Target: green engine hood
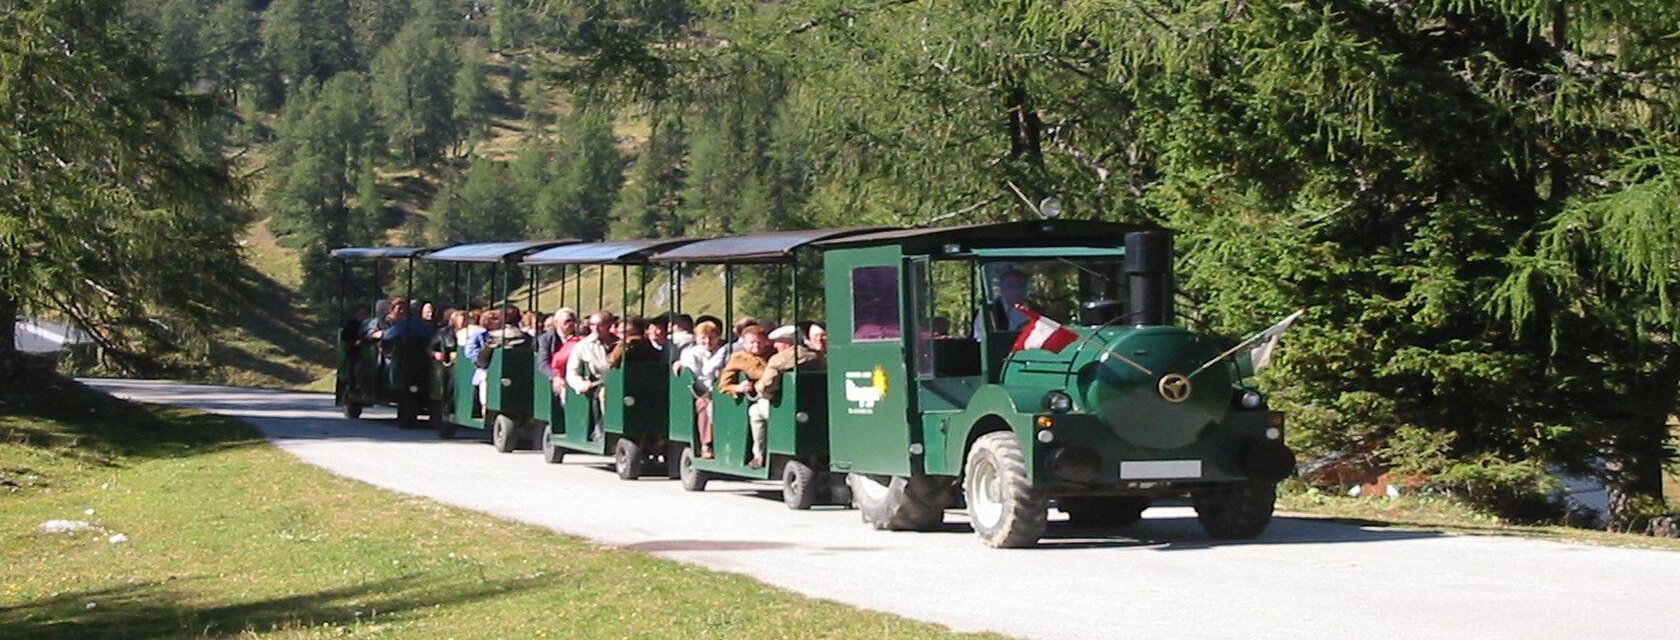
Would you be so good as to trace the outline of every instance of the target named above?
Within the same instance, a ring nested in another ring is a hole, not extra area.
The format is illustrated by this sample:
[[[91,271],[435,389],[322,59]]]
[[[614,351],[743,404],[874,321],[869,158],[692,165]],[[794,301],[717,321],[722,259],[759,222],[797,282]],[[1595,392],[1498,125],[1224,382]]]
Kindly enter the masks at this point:
[[[1190,378],[1185,378],[1198,366],[1219,354],[1216,345],[1182,328],[1167,326],[1111,329],[1084,343],[1071,364],[1074,376],[1069,389],[1084,410],[1102,417],[1117,436],[1135,445],[1155,449],[1176,449],[1194,443],[1208,427],[1224,419],[1231,406],[1234,372],[1230,363],[1219,363]]]

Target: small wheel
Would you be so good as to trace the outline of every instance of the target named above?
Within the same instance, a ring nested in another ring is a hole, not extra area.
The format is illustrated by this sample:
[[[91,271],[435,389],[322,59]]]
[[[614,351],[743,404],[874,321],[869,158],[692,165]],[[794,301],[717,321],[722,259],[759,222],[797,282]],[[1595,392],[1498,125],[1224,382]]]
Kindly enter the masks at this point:
[[[346,399],[342,408],[344,418],[353,420],[359,419],[363,411],[363,406],[360,402]]]
[[[694,492],[704,491],[711,474],[705,471],[695,468],[692,448],[684,446],[679,458],[679,472],[683,490]]]
[[[1047,499],[1042,490],[1033,484],[1028,475],[1025,461],[1014,432],[1002,431],[985,434],[978,439],[969,452],[965,468],[964,493],[973,530],[988,546],[1004,548],[1028,547],[1036,545],[1047,527]]]
[[[437,431],[439,439],[448,440],[455,438],[457,426],[450,418],[443,417],[440,412],[440,417],[433,419],[437,425]]]
[[[553,429],[552,425],[545,425],[541,437],[540,446],[543,456],[544,462],[552,464],[557,464],[563,461],[566,451],[563,447],[559,447],[553,443]]]
[[[1098,526],[1125,526],[1133,524],[1141,520],[1143,512],[1152,504],[1150,498],[1131,496],[1107,496],[1103,497],[1075,497],[1063,498],[1058,501],[1058,510],[1067,514],[1071,523],[1079,525]]]
[[[790,459],[784,463],[782,477],[784,503],[789,508],[795,510],[808,510],[815,502],[822,487],[813,468],[798,460]]]
[[[419,405],[419,399],[410,394],[404,393],[399,396],[397,406],[397,428],[406,430],[414,428],[418,425]]]
[[[1192,501],[1200,524],[1210,536],[1219,539],[1248,539],[1256,537],[1267,527],[1272,516],[1276,499],[1276,483],[1260,481],[1248,481],[1217,486],[1203,489],[1192,494]]]
[[[820,484],[825,488],[827,498],[825,504],[834,505],[851,508],[853,500],[851,488],[847,483],[845,475],[823,472],[821,476]]]
[[[853,503],[859,510],[864,521],[876,529],[893,530],[930,530],[943,523],[944,509],[952,502],[954,485],[952,478],[917,475],[909,476],[881,476],[853,473],[846,475]]]
[[[627,437],[618,439],[615,449],[615,466],[618,476],[624,480],[636,480],[641,476],[644,456],[642,447],[633,439]]]
[[[506,453],[513,452],[517,445],[516,433],[517,425],[512,418],[504,414],[497,414],[492,425],[492,442],[496,451]]]

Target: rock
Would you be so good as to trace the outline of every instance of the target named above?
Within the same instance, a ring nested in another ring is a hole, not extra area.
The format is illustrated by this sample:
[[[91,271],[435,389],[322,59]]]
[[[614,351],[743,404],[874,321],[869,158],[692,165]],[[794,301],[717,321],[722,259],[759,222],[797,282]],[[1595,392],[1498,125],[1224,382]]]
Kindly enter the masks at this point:
[[[130,539],[123,533],[117,533],[112,535],[108,539],[109,544],[118,544],[126,542]]]
[[[1671,538],[1680,538],[1680,514],[1670,514],[1653,518],[1647,526],[1646,533],[1654,537]]]
[[[36,529],[37,533],[45,535],[72,533],[98,529],[97,525],[84,521],[54,519],[41,523]]]

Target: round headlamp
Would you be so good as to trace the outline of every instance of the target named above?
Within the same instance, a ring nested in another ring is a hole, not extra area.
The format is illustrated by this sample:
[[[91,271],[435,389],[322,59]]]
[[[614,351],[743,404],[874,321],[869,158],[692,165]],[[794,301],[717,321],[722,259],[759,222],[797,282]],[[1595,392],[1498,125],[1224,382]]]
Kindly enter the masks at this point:
[[[1045,395],[1044,404],[1046,410],[1055,413],[1067,413],[1073,409],[1073,402],[1071,397],[1066,393],[1059,391],[1050,391]]]
[[[1245,390],[1240,395],[1238,401],[1240,406],[1245,409],[1259,409],[1263,404],[1263,397],[1258,392],[1251,390]]]

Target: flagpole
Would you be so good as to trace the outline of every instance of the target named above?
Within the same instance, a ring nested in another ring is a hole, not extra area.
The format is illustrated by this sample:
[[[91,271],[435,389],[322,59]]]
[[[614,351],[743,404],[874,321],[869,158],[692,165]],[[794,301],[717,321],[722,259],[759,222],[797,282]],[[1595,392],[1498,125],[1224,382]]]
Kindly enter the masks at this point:
[[[1208,361],[1187,375],[1186,378],[1191,378],[1215,364],[1251,345],[1270,334],[1280,326],[1286,329],[1305,312],[1305,309],[1300,309],[1283,320],[1245,340]],[[1281,330],[1276,333],[1281,334]]]

